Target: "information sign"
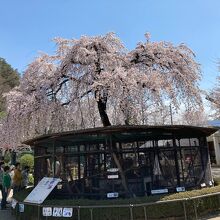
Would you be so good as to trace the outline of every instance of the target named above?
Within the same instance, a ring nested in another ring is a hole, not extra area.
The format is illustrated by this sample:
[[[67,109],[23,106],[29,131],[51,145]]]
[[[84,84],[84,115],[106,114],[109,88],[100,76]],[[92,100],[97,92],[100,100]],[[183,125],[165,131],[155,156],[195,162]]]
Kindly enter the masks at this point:
[[[112,172],[110,173],[114,172],[118,172],[118,168],[110,168],[106,170],[108,171],[106,172]]]
[[[37,204],[39,204],[43,203],[43,202],[54,188],[55,188],[58,183],[61,182],[61,179],[56,178],[44,177],[37,185],[32,191],[26,198],[24,201],[25,202]]]
[[[176,191],[179,192],[185,192],[185,187],[176,187]]]
[[[155,190],[151,190],[151,194],[157,194],[168,193],[168,189],[159,189]]]
[[[201,186],[202,187],[206,187],[206,183],[202,183]]]
[[[112,193],[107,193],[107,198],[118,198],[119,197],[119,193],[117,192],[110,192]]]
[[[62,217],[63,208],[58,207],[54,207],[53,210],[53,217]]]
[[[119,177],[119,175],[117,174],[113,175],[108,175],[107,178],[110,179],[118,179]]]
[[[63,217],[72,217],[73,212],[73,208],[63,208]]]
[[[24,204],[19,204],[19,212],[23,213],[24,211]]]
[[[52,208],[50,207],[43,207],[42,212],[43,216],[52,216]]]

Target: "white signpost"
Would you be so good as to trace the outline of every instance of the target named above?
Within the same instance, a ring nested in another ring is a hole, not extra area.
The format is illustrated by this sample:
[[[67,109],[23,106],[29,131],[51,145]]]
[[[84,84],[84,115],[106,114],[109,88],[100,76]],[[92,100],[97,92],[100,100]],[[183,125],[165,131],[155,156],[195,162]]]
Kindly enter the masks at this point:
[[[43,207],[42,212],[43,216],[52,216],[52,207]]]
[[[54,207],[53,210],[53,217],[62,217],[63,209],[63,208],[58,207]]]
[[[118,168],[111,168],[107,169],[108,174],[107,177],[109,179],[118,179],[119,177],[118,170],[119,172]]]
[[[117,192],[113,192],[111,193],[107,193],[107,198],[118,198],[119,197],[119,193]]]
[[[41,204],[47,197],[50,193],[55,187],[60,181],[61,183],[61,179],[57,178],[44,177],[37,185],[32,191],[26,198],[24,201],[25,202],[37,204]]]
[[[63,208],[63,217],[72,217],[73,212],[73,208]]]
[[[108,175],[107,178],[110,179],[118,179],[119,177],[119,175],[117,174],[113,175]]]
[[[151,190],[151,194],[157,194],[168,193],[168,189],[158,189],[154,190]]]
[[[185,192],[185,187],[176,187],[176,191],[179,192]]]
[[[111,168],[107,169],[107,172],[112,172],[110,173],[118,172],[120,170],[117,168]]]
[[[19,207],[19,212],[23,213],[24,211],[24,204],[21,204],[20,202]]]

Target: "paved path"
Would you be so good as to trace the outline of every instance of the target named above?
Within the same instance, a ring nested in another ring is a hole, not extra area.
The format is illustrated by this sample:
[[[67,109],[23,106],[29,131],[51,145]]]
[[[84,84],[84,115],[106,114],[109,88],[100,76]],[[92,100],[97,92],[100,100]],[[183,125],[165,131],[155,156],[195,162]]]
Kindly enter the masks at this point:
[[[11,211],[9,210],[0,210],[0,219],[3,220],[16,220],[15,216],[13,216],[11,215]]]
[[[0,220],[16,220],[15,216],[13,216],[12,217],[11,212],[10,208],[5,210],[0,210]],[[13,191],[11,191],[9,200],[10,200],[13,194]],[[0,193],[0,202],[2,198],[1,192]]]

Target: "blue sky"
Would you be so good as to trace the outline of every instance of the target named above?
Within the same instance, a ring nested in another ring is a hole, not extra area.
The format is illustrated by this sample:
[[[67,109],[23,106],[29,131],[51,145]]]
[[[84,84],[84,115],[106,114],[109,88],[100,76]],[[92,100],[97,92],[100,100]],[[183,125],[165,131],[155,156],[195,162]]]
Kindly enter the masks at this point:
[[[218,65],[217,63],[220,58],[220,0],[79,0],[8,0],[6,1],[1,1],[0,12],[0,57],[4,58],[11,64],[13,68],[17,68],[20,72],[24,71],[26,67],[37,55],[40,50],[51,54],[55,50],[55,46],[51,39],[58,36],[66,38],[78,38],[82,35],[99,35],[112,31],[117,34],[129,49],[133,49],[138,41],[144,41],[144,32],[150,32],[152,37],[151,41],[159,41],[163,40],[173,42],[174,44],[185,43],[196,53],[196,60],[201,63],[204,76],[200,86],[205,89],[211,89],[215,84],[215,78],[218,74]]]

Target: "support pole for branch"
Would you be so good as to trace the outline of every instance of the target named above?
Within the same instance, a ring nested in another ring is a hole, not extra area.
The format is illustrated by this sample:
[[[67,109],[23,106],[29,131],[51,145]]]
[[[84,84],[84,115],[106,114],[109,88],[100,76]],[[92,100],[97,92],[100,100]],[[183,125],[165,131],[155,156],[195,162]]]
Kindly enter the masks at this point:
[[[143,206],[144,212],[144,220],[147,220],[147,215],[146,208],[147,207]]]
[[[77,210],[78,220],[80,220],[80,205]]]
[[[198,218],[197,212],[196,201],[194,199],[193,203],[194,205],[195,219],[197,220]]]
[[[130,220],[131,220],[135,219],[133,217],[133,205],[131,203],[129,208],[130,210]]]
[[[186,206],[185,201],[183,201],[183,205],[184,213],[184,219],[187,220]]]

